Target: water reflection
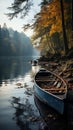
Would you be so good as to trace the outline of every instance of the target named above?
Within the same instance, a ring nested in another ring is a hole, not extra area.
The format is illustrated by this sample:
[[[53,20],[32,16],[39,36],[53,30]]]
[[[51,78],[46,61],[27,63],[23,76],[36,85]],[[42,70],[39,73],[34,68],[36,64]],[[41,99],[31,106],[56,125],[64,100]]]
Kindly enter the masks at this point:
[[[28,130],[35,130],[33,129],[37,130],[41,130],[39,128],[38,122],[39,124],[40,118],[40,116],[38,111],[36,107],[35,107],[33,95],[33,88],[28,85],[27,85],[25,89],[23,98],[19,97],[12,97],[10,101],[10,102],[12,106],[15,110],[14,117],[13,115],[13,119],[16,123],[18,127],[19,125],[20,130],[25,130],[23,129]]]
[[[39,71],[40,67],[41,66],[32,66],[32,71],[34,75]]]
[[[36,107],[34,103],[33,91],[34,77],[35,73],[32,70],[32,66],[29,62],[30,58],[29,59],[21,58],[14,58],[10,59],[10,58],[7,59],[3,58],[5,59],[0,59],[0,86],[1,84],[0,91],[0,125],[0,129],[3,130],[21,130],[25,129],[26,130],[39,130],[39,127],[40,115],[37,108]],[[37,68],[34,68],[37,70],[38,66]]]
[[[60,115],[51,108],[48,106],[44,104],[35,96],[34,100],[35,98],[35,103],[40,113],[40,114],[43,118],[47,124],[48,129],[46,130],[50,129],[48,130],[67,130],[67,126],[65,117]]]
[[[32,109],[31,110],[31,106],[28,101],[27,99],[25,102],[25,104],[20,103],[20,98],[13,97],[11,103],[13,107],[13,109],[14,107],[16,111],[15,111],[14,115],[13,120],[15,120],[17,125],[19,126],[21,130],[25,130],[23,129],[27,130],[30,130],[29,127],[27,119],[28,115],[28,114]],[[29,110],[30,110],[30,111],[29,112]],[[31,114],[31,113],[30,112],[30,114]]]
[[[31,70],[31,64],[29,64],[29,62],[24,60],[23,58],[19,58],[15,59],[14,58],[10,59],[0,59],[0,86],[4,81],[5,85],[8,79],[10,80],[14,80],[12,79],[17,78],[20,76],[22,76],[22,77],[28,72]]]

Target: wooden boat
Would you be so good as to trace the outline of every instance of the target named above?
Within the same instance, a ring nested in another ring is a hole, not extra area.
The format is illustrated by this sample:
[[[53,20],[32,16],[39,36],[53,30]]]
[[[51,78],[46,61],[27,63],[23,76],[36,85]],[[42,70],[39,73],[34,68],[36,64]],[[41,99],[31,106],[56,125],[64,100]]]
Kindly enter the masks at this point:
[[[55,109],[55,110],[61,114],[65,113],[64,112],[64,100],[66,99],[67,91],[67,86],[65,82],[62,78],[55,74],[45,69],[40,69],[35,76],[34,92],[37,97],[42,101],[46,103],[51,107]]]

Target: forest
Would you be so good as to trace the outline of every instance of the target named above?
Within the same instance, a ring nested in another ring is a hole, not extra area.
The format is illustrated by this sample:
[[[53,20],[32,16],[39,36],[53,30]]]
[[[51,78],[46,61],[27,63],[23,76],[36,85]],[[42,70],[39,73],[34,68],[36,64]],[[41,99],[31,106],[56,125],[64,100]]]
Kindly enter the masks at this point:
[[[63,55],[68,53],[70,49],[72,49],[73,46],[72,41],[73,43],[72,38],[72,5],[71,1],[65,0],[61,1],[61,2],[58,0],[54,0],[52,3],[48,4],[48,3],[43,6],[43,4],[40,11],[35,17],[36,17],[36,22],[35,20],[34,27],[35,33],[32,38],[34,41],[36,38],[40,38],[40,43],[39,41],[40,48],[42,51],[43,55],[50,54],[48,53],[58,54],[56,53]]]
[[[24,56],[28,55],[26,56],[32,55],[33,49],[30,39],[23,33],[19,33],[19,32],[12,30],[14,29],[9,28],[8,29],[6,24],[5,22],[2,28],[0,25],[0,56]],[[30,48],[29,50],[27,49]]]
[[[42,0],[40,3],[40,11],[35,15],[32,23],[28,23],[27,25],[24,25],[24,31],[29,28],[33,29],[34,31],[34,35],[33,33],[32,39],[31,37],[33,43],[37,44],[37,39],[39,39],[39,48],[40,48],[43,55],[48,55],[48,53],[56,54],[59,53],[62,55],[64,55],[68,54],[68,52],[72,50],[73,46],[72,42],[73,42],[72,36],[73,34],[73,15],[72,7],[73,5],[73,1],[71,0]],[[12,19],[20,14],[22,18],[27,18],[24,16],[30,15],[30,11],[32,7],[33,5],[34,7],[34,2],[30,0],[14,0],[14,1],[9,8],[10,12],[9,10],[8,16],[11,20]]]

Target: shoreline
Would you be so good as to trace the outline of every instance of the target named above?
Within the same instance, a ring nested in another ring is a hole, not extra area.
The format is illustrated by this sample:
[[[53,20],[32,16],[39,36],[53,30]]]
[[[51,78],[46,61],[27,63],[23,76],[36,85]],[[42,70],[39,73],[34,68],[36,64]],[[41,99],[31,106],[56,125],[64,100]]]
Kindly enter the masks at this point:
[[[71,57],[72,58],[67,57],[63,57],[63,58],[58,56],[57,57],[53,57],[49,59],[50,58],[43,58],[43,56],[40,60],[39,58],[38,64],[42,66],[40,67],[42,67],[48,70],[52,71],[57,74],[62,78],[63,78],[67,85],[68,90],[67,97],[65,101],[65,117],[68,125],[67,128],[69,130],[69,129],[72,130],[73,128],[73,58]]]

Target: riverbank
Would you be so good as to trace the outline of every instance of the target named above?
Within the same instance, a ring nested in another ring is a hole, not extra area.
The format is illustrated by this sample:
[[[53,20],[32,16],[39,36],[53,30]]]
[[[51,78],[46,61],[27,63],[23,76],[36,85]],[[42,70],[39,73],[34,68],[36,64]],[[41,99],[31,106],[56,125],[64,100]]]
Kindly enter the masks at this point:
[[[67,127],[66,129],[65,125],[62,124],[66,130],[69,129],[67,130],[72,130],[73,128],[73,59],[72,55],[63,56],[63,57],[59,55],[52,55],[48,57],[42,57],[39,59],[39,63],[40,65],[48,70],[49,70],[55,73],[61,77],[63,78],[67,85],[68,90],[67,97],[65,103],[65,113],[64,111],[65,120],[62,122],[66,121],[67,123]],[[56,125],[56,126],[59,125],[58,122],[58,120],[57,120],[55,125]],[[55,126],[54,126],[54,128],[52,128],[50,129],[53,130],[51,129],[55,130],[55,129],[57,130],[57,127],[56,129]],[[49,121],[46,122],[49,124]],[[62,130],[63,128],[60,127],[61,129]],[[53,127],[53,126],[50,126],[52,127]],[[53,122],[53,119],[52,120]]]

